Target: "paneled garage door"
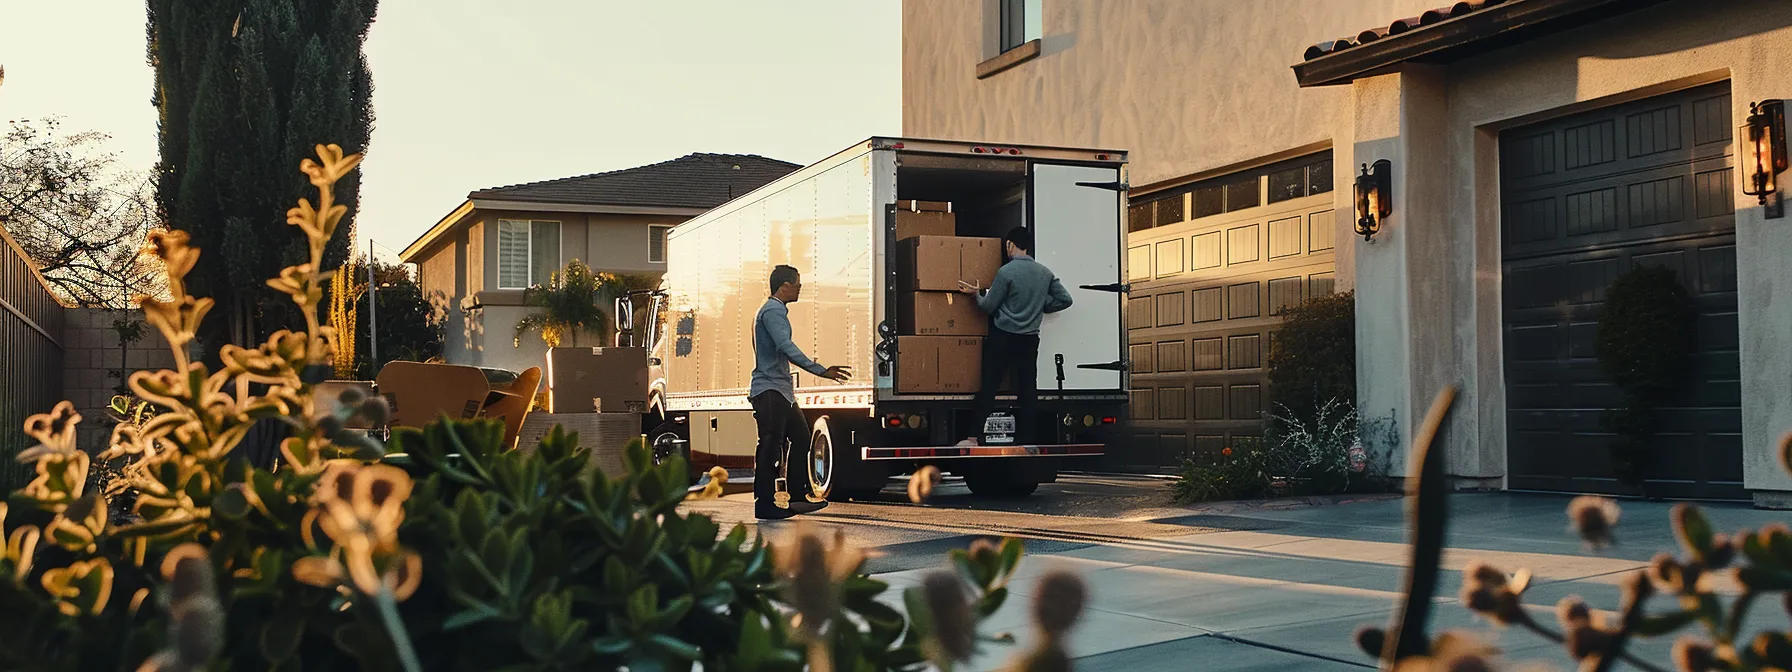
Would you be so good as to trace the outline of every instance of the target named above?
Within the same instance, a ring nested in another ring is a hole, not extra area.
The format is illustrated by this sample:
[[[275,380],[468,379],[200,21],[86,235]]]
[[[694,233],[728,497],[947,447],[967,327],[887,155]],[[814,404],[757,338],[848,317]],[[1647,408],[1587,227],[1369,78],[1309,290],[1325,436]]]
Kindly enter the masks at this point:
[[[1273,331],[1281,322],[1280,312],[1311,297],[1333,292],[1335,257],[1331,156],[1328,152],[1149,196],[1133,202],[1128,243],[1128,273],[1132,287],[1127,310],[1131,385],[1130,424],[1132,441],[1125,451],[1109,457],[1118,467],[1151,471],[1171,469],[1190,456],[1216,457],[1224,447],[1258,441],[1269,402],[1265,367]]]
[[[1615,277],[1640,264],[1664,265],[1676,271],[1698,303],[1697,352],[1682,393],[1658,414],[1658,432],[1643,468],[1649,494],[1670,497],[1743,497],[1734,220],[1733,127],[1728,83],[1707,86],[1506,131],[1501,134],[1504,346],[1510,488],[1627,494],[1636,492],[1616,480],[1610,453],[1611,436],[1600,423],[1604,410],[1621,404],[1621,393],[1601,372],[1594,353],[1595,332],[1606,290]]]

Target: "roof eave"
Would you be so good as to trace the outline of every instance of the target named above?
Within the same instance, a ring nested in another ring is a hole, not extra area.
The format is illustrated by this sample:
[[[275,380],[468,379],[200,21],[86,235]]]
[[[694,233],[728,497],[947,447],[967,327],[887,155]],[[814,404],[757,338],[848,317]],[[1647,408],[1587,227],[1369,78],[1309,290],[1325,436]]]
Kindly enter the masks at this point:
[[[466,200],[462,204],[442,218],[433,226],[404,249],[399,256],[404,263],[416,263],[416,258],[436,243],[439,238],[451,230],[455,225],[475,208],[473,200]]]
[[[1391,35],[1304,61],[1293,66],[1299,86],[1303,88],[1340,85],[1394,71],[1400,64],[1453,53],[1466,57],[1466,48],[1520,31],[1543,33],[1548,25],[1597,9],[1612,14],[1638,9],[1661,0],[1525,0],[1518,2],[1506,2],[1396,35]]]
[[[513,200],[474,195],[469,202],[477,209],[580,213],[595,214],[658,215],[690,217],[706,212],[711,208],[672,206],[647,206],[631,205],[558,203],[549,201]]]

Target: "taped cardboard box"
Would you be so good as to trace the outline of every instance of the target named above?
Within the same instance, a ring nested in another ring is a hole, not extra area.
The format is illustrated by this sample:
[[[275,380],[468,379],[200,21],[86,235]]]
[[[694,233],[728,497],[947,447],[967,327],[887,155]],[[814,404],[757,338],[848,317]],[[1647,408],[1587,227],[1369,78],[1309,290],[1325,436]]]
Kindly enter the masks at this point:
[[[500,369],[442,364],[394,361],[382,368],[376,380],[379,393],[387,400],[391,414],[389,426],[420,428],[444,416],[453,419],[499,419],[505,424],[505,445],[513,448],[519,431],[531,408],[535,392],[541,382],[541,369],[533,366],[520,374]]]
[[[898,200],[897,209],[914,212],[952,212],[951,202],[916,200]]]
[[[971,336],[987,336],[990,318],[977,306],[975,296],[954,292],[909,292],[901,295],[899,303],[899,321],[902,335]]]
[[[1001,262],[1001,240],[993,238],[918,236],[898,243],[898,283],[901,291],[957,291],[961,280],[982,287],[989,287]]]
[[[971,336],[898,336],[897,393],[973,394],[980,389],[982,338]]]
[[[946,202],[922,201],[898,201],[894,225],[894,240],[900,241],[920,236],[954,236],[956,232],[956,218],[951,209],[951,204]]]
[[[548,410],[552,413],[645,413],[649,389],[647,351],[642,347],[595,347],[591,348],[551,348],[547,354],[548,376]]]

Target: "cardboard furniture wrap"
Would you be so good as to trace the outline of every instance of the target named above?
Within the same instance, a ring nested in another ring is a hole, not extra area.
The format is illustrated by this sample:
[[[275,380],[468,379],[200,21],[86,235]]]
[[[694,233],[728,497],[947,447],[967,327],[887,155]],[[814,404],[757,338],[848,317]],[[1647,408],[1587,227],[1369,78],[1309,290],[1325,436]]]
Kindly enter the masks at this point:
[[[896,387],[899,393],[971,394],[977,392],[980,386],[982,347],[983,338],[972,336],[899,336]]]
[[[548,411],[552,413],[645,413],[649,388],[647,351],[638,347],[609,347],[575,348],[551,348],[547,354],[549,400]]]
[[[387,400],[391,414],[389,426],[420,428],[445,415],[452,419],[500,419],[505,425],[505,445],[513,447],[520,429],[528,414],[541,379],[541,369],[534,366],[520,374],[499,370],[456,365],[395,361],[382,368],[376,380],[378,391]]]
[[[989,317],[977,306],[975,297],[957,292],[910,292],[900,295],[899,307],[899,323],[902,327],[901,335],[976,336],[988,335]]]
[[[924,235],[902,241],[897,245],[898,263],[898,283],[901,291],[957,291],[959,281],[970,282],[979,287],[990,287],[1001,262],[1002,252],[1000,239],[990,238],[929,236]]]

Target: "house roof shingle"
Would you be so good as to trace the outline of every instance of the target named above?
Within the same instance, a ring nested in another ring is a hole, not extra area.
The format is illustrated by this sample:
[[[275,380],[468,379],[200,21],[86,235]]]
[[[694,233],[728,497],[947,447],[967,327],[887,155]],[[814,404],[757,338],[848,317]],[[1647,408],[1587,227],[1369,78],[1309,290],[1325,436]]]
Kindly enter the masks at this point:
[[[580,176],[481,189],[470,193],[468,199],[494,200],[577,205],[597,205],[710,209],[797,170],[801,166],[756,155],[694,153],[680,158],[645,166]]]

